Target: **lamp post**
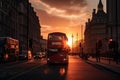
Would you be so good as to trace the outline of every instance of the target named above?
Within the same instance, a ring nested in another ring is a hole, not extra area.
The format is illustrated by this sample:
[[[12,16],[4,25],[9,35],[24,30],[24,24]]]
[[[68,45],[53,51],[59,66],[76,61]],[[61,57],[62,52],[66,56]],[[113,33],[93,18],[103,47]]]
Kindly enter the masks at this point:
[[[108,59],[110,65],[110,60],[111,54],[114,50],[112,49],[114,49],[113,44],[113,39],[111,37],[109,40],[108,47],[109,45],[109,50],[110,52],[108,54]]]
[[[29,50],[29,0],[25,0],[26,2],[27,11],[26,15],[27,19],[27,29],[26,27],[27,31],[26,36],[27,36],[27,54],[28,52]],[[28,54],[27,55],[27,59],[28,58]]]
[[[78,40],[78,32],[76,36],[77,36],[77,50],[76,48],[77,52],[76,50],[77,55],[79,52]]]
[[[116,64],[118,64],[118,55],[119,57],[118,52],[118,1],[116,0],[116,24],[115,22],[116,26]]]
[[[71,37],[72,37],[72,55],[73,53],[73,33]]]

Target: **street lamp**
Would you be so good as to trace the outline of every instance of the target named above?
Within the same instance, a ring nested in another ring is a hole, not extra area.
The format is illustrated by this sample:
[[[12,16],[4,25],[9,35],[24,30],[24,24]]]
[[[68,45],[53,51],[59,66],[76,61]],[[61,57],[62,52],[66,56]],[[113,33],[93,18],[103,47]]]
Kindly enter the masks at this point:
[[[73,36],[74,38],[73,33],[71,37],[72,37],[72,54],[73,52]]]
[[[26,27],[27,31],[26,35],[27,37],[27,54],[29,50],[29,0],[25,0],[26,5],[27,9],[26,7],[27,11],[26,15],[27,19],[27,29]],[[28,53],[27,56],[28,58]]]
[[[116,64],[118,64],[118,55],[119,57],[118,52],[118,1],[116,0]]]

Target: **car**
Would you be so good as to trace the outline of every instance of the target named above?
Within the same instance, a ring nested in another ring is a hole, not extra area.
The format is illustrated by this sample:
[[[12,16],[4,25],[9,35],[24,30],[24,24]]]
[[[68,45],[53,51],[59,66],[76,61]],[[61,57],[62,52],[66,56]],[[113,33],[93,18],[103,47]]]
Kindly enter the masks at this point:
[[[36,52],[34,56],[33,55],[34,59],[40,59],[45,57],[45,52]]]
[[[27,60],[28,59],[27,54],[27,52],[20,52],[19,55],[19,60]]]
[[[42,56],[41,52],[36,52],[33,57],[35,58],[33,59],[41,59],[42,57]]]
[[[46,57],[46,53],[44,52],[40,52],[42,56],[42,58],[45,58]]]

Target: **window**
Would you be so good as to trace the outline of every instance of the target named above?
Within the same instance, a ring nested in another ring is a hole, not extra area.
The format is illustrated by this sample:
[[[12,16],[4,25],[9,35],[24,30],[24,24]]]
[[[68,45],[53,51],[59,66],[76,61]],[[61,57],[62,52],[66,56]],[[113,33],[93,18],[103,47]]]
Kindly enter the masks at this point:
[[[49,40],[63,40],[64,38],[64,36],[53,35],[49,35]]]

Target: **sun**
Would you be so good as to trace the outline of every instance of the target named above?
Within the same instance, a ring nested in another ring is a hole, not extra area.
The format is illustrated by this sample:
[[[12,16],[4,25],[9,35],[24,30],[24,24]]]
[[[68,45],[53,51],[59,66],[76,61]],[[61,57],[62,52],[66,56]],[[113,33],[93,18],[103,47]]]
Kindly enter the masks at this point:
[[[68,44],[71,48],[72,46],[72,38],[70,37],[68,37]]]

